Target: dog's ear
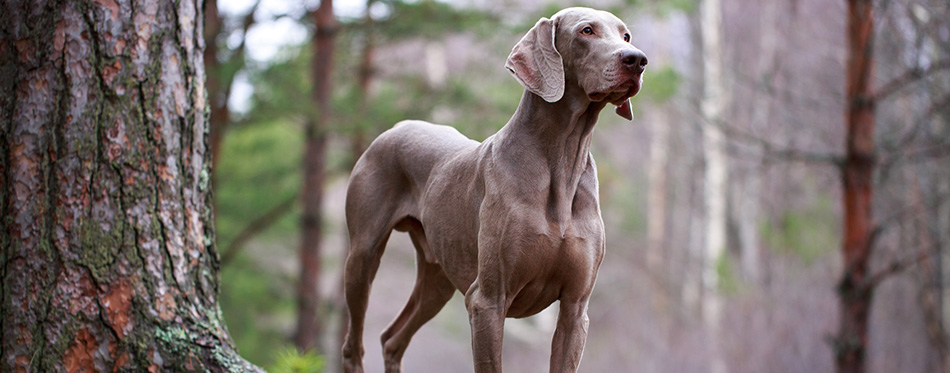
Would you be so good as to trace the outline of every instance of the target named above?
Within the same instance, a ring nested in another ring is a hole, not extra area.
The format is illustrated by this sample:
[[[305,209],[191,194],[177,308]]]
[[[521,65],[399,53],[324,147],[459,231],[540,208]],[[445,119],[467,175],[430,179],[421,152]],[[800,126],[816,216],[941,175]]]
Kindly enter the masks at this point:
[[[541,18],[536,24],[513,48],[506,62],[506,67],[525,88],[541,97],[548,102],[555,102],[560,100],[563,95],[565,87],[564,69],[562,59],[555,46],[555,26],[553,20],[546,18]]]

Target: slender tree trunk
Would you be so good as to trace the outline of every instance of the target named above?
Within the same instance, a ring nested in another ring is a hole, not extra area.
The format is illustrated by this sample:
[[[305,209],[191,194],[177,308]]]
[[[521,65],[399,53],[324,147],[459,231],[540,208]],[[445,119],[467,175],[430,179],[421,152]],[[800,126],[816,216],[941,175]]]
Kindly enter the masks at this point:
[[[222,69],[216,39],[222,31],[223,21],[218,12],[217,0],[209,0],[205,1],[206,18],[204,37],[206,47],[204,53],[204,58],[207,74],[207,88],[209,96],[210,114],[209,118],[210,146],[213,162],[218,159],[225,128],[230,121],[230,112],[228,108],[229,89],[225,89],[226,84],[222,81]],[[212,185],[216,185],[216,173],[212,172]]]
[[[837,289],[840,304],[839,329],[834,349],[837,372],[862,372],[866,370],[865,361],[868,338],[868,323],[874,288],[867,282],[868,266],[872,243],[872,179],[875,167],[874,114],[870,83],[872,70],[873,42],[873,3],[869,0],[848,0],[847,42],[848,48],[846,85],[847,99],[846,123],[847,129],[846,158],[842,169],[844,208],[844,233],[843,246],[844,272]]]
[[[670,166],[669,161],[670,134],[671,130],[667,105],[656,105],[650,125],[652,129],[648,170],[649,183],[648,198],[648,221],[646,263],[648,272],[655,277],[652,301],[655,307],[661,310],[669,309],[670,295],[670,278],[680,278],[680,275],[671,273],[673,269],[669,261],[667,234],[669,227],[668,218],[670,210],[669,193]]]
[[[941,320],[940,303],[941,278],[940,257],[928,255],[922,259],[919,267],[920,291],[918,298],[923,315],[923,319],[930,342],[936,351],[939,361],[935,367],[931,360],[927,362],[928,371],[945,372],[948,349],[947,336]],[[913,209],[914,221],[910,227],[910,244],[903,247],[916,248],[919,252],[927,251],[938,255],[940,251],[939,236],[936,229],[936,223],[941,219],[925,206],[925,192],[921,186],[920,179],[921,175],[917,172],[913,172],[909,181],[910,185],[911,208]],[[933,175],[935,183],[939,187],[939,175]]]
[[[669,165],[670,125],[667,112],[668,108],[659,108],[652,114],[654,119],[651,124],[652,134],[649,157],[648,228],[647,235],[648,241],[646,257],[647,266],[649,270],[666,274],[661,270],[663,263],[663,254],[666,246],[667,226],[669,206],[668,192],[669,188]]]
[[[369,109],[370,93],[370,88],[375,70],[373,63],[375,51],[375,21],[371,15],[370,10],[375,0],[366,0],[366,13],[364,17],[364,24],[365,30],[363,47],[360,60],[360,66],[358,72],[359,105],[362,113],[367,113]],[[354,164],[365,150],[367,146],[367,125],[370,123],[360,122],[365,125],[356,128],[350,140],[352,159]]]
[[[754,283],[758,282],[761,277],[761,259],[758,232],[760,197],[761,175],[758,169],[753,168],[745,176],[741,182],[737,182],[733,199],[738,222],[738,241],[740,248],[742,269],[746,279]],[[760,49],[758,65],[756,69],[757,83],[761,91],[768,91],[776,71],[776,60],[778,56],[778,38],[777,25],[779,4],[772,2],[761,2],[762,7],[759,38]],[[771,108],[771,101],[772,95],[758,92],[753,99],[751,128],[760,130],[768,127],[772,113]]]
[[[218,48],[217,40],[221,35],[230,32],[224,28],[224,20],[219,14],[216,0],[206,0],[205,5],[205,31],[203,35],[205,39],[204,61],[207,74],[207,85],[210,109],[209,123],[210,141],[210,148],[213,163],[218,160],[225,133],[231,121],[229,102],[232,85],[237,74],[244,66],[244,61],[247,32],[254,23],[254,15],[261,1],[255,3],[243,18],[242,25],[243,35],[240,43],[237,47],[225,54]],[[212,167],[211,180],[213,186],[217,186],[217,174]]]
[[[300,251],[301,270],[298,291],[298,322],[295,343],[299,350],[318,349],[317,342],[321,327],[318,316],[320,266],[320,247],[322,239],[322,201],[325,177],[325,160],[330,114],[330,82],[335,38],[338,28],[333,12],[332,0],[322,0],[318,9],[313,13],[316,29],[312,43],[313,48],[312,73],[313,85],[312,98],[317,108],[317,114],[308,123],[305,142],[304,173],[302,193],[303,210],[302,217],[302,239]]]
[[[72,1],[7,1],[0,3],[0,214],[2,260],[2,327],[0,331],[0,371],[136,371],[260,371],[237,356],[218,307],[218,257],[215,248],[209,182],[209,154],[207,150],[201,4],[187,0],[175,2],[118,0],[98,2]]]
[[[359,104],[362,113],[368,113],[370,105],[371,85],[375,72],[374,62],[375,46],[375,21],[371,13],[371,8],[375,0],[366,0],[366,6],[364,20],[365,34],[358,75]],[[338,317],[339,325],[334,346],[342,346],[348,331],[349,315],[345,301],[344,282],[344,272],[341,267],[339,275],[339,284],[336,288],[337,292],[334,296],[335,308],[339,313]],[[368,146],[367,132],[373,123],[360,121],[362,125],[355,129],[350,139],[350,148],[353,165],[357,161]],[[342,361],[337,359],[333,362],[341,367],[338,369],[342,372]],[[347,243],[342,251],[344,258],[349,249]]]
[[[690,154],[690,162],[686,168],[690,171],[686,176],[687,183],[674,183],[674,185],[683,184],[688,185],[684,191],[689,197],[689,207],[685,215],[680,218],[686,222],[687,237],[683,259],[685,271],[682,271],[682,280],[680,290],[680,300],[686,314],[699,314],[701,306],[703,261],[704,252],[703,248],[705,199],[703,187],[704,180],[697,181],[693,174],[701,173],[702,161],[702,153],[694,150],[695,154]],[[694,11],[689,14],[690,39],[693,51],[691,60],[691,64],[694,74],[692,78],[693,83],[699,86],[703,86],[702,29],[700,12]],[[696,122],[698,127],[702,127],[703,120],[700,108],[703,94],[692,91],[686,93],[692,96],[689,101],[695,115],[690,115],[690,119]],[[692,149],[701,149],[700,138],[696,137],[694,132],[683,132],[679,130],[686,143],[699,145],[688,147]]]
[[[733,198],[737,222],[738,239],[741,255],[741,266],[744,277],[749,283],[755,284],[760,282],[762,262],[760,250],[758,228],[760,204],[761,176],[757,167],[745,174],[741,182],[735,182]]]
[[[727,237],[728,163],[723,135],[720,125],[727,100],[724,86],[723,53],[721,38],[722,21],[720,0],[703,0],[701,9],[704,71],[704,93],[701,105],[701,111],[704,117],[703,138],[705,161],[706,238],[703,277],[703,319],[708,331],[709,345],[712,356],[711,371],[715,373],[726,372],[719,341],[721,312],[722,304],[719,293],[719,282],[718,267],[723,259],[727,243]]]
[[[950,336],[946,335],[950,328],[950,174],[945,170],[950,170],[950,161],[942,161],[945,166],[943,174],[938,177],[937,195],[941,196],[936,213],[935,229],[937,241],[936,245],[939,256],[936,260],[938,264],[938,274],[935,283],[939,292],[936,318],[941,322],[940,328],[943,333],[940,337],[946,347],[950,341]],[[941,372],[950,373],[950,352],[945,348],[940,352],[941,360]]]

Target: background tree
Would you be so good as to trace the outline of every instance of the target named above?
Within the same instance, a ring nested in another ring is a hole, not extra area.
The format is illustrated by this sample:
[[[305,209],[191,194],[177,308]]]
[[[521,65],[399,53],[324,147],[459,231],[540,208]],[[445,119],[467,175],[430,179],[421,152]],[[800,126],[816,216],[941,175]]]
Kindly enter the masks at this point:
[[[840,299],[840,330],[835,342],[836,369],[840,372],[865,372],[865,351],[868,340],[868,323],[873,290],[873,286],[868,280],[868,265],[872,244],[872,177],[875,171],[874,104],[871,88],[871,74],[873,63],[873,41],[874,30],[873,5],[870,0],[848,0],[848,38],[846,116],[847,137],[845,161],[841,169],[844,204],[844,237],[843,241],[844,271],[838,290]]]
[[[204,58],[207,76],[207,86],[210,109],[209,117],[210,133],[210,147],[213,161],[219,159],[221,143],[225,133],[232,120],[229,106],[233,83],[238,72],[242,71],[245,65],[245,55],[246,41],[248,32],[255,22],[255,13],[260,4],[258,0],[241,19],[237,27],[228,24],[229,20],[222,16],[218,8],[217,0],[206,0],[205,5],[205,28],[204,32],[205,44]],[[240,42],[233,48],[228,48],[226,40],[236,30],[240,30]],[[212,171],[212,185],[216,179],[216,173]]]
[[[905,86],[915,83],[938,71],[950,68],[950,61],[938,52],[928,57],[937,59],[926,68],[919,68],[920,58],[913,61],[909,71],[881,84],[878,89],[874,90],[876,5],[871,0],[848,0],[847,6],[846,116],[846,152],[840,163],[844,205],[842,253],[844,260],[843,274],[838,286],[840,319],[838,333],[834,341],[835,368],[840,372],[863,372],[867,370],[867,351],[869,342],[870,318],[875,291],[884,279],[917,263],[939,255],[927,238],[916,241],[902,258],[892,258],[889,264],[876,272],[871,269],[873,251],[882,246],[879,238],[891,222],[876,218],[872,206],[880,202],[875,196],[875,190],[884,186],[894,158],[914,157],[920,155],[916,149],[889,149],[882,166],[878,143],[883,141],[876,136],[877,108],[886,98]],[[902,209],[917,210],[918,220],[925,216],[918,185],[916,194]],[[946,148],[947,144],[939,142],[936,147],[931,147],[927,153]],[[917,12],[929,12],[918,4]],[[918,13],[915,17],[922,21],[923,16]],[[925,218],[919,225],[927,227]],[[911,127],[916,131],[917,125],[912,122]]]
[[[236,354],[218,306],[218,265],[209,186],[209,152],[207,147],[201,4],[194,1],[33,2],[9,1],[2,3],[0,34],[0,210],[2,214],[2,335],[0,341],[3,371],[260,371]]]
[[[338,25],[334,14],[332,0],[321,0],[318,9],[312,13],[315,26],[312,38],[313,52],[311,66],[311,77],[313,81],[311,97],[317,113],[308,121],[305,131],[305,151],[303,163],[302,210],[301,218],[300,275],[298,291],[298,316],[295,343],[299,350],[304,351],[317,348],[317,338],[321,329],[318,315],[320,271],[321,267],[322,223],[322,202],[326,172],[326,155],[331,117],[331,90],[332,62],[334,57],[335,37],[338,31]]]
[[[720,126],[724,119],[724,114],[728,101],[725,72],[723,64],[722,25],[721,4],[719,0],[703,0],[700,7],[701,21],[703,68],[703,94],[700,106],[703,122],[703,149],[706,165],[705,169],[704,194],[706,209],[705,242],[703,260],[702,282],[704,290],[702,308],[703,320],[709,331],[708,342],[712,351],[711,372],[716,373],[723,373],[727,371],[726,363],[722,357],[719,345],[721,324],[722,302],[720,294],[720,270],[727,247],[727,226],[728,182],[729,167],[725,139]]]

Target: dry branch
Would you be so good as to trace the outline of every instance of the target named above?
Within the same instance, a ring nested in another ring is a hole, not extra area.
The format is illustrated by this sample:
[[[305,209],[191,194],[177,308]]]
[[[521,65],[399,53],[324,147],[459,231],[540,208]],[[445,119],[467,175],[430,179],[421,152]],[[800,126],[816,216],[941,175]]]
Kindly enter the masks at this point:
[[[918,254],[907,258],[893,261],[882,269],[868,276],[865,285],[870,288],[874,288],[884,280],[909,268],[929,258],[931,252],[922,249]]]
[[[701,119],[704,125],[710,125],[719,128],[726,136],[727,142],[731,145],[740,145],[747,146],[759,149],[762,153],[761,158],[765,161],[799,162],[822,165],[831,165],[840,168],[845,160],[842,155],[829,153],[815,152],[792,148],[785,146],[777,145],[767,140],[749,132],[723,123],[718,121],[712,122]],[[702,118],[701,114],[696,116]]]
[[[221,259],[221,265],[225,266],[233,260],[249,240],[275,223],[286,214],[291,211],[293,204],[299,196],[295,194],[279,204],[275,206],[253,221],[246,225],[236,237],[231,241],[223,252]]]
[[[887,97],[895,93],[906,86],[921,80],[939,71],[950,69],[950,59],[946,59],[937,61],[926,68],[916,67],[912,68],[904,73],[881,86],[877,91],[872,94],[871,102],[876,102]]]

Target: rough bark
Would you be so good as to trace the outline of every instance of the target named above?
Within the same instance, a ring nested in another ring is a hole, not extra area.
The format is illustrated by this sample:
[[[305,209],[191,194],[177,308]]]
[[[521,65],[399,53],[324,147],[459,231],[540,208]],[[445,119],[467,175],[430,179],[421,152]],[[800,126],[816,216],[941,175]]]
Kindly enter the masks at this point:
[[[321,265],[320,250],[322,238],[322,214],[321,210],[325,176],[325,163],[328,132],[327,128],[330,117],[330,105],[332,61],[334,53],[334,44],[338,26],[333,14],[332,0],[322,0],[318,9],[312,14],[316,27],[312,42],[314,52],[311,66],[313,83],[312,99],[317,107],[317,113],[309,122],[306,130],[303,185],[302,192],[303,211],[302,216],[302,239],[300,251],[301,270],[298,291],[298,318],[295,344],[299,350],[318,349],[317,343],[320,327],[318,311],[319,295],[319,281]]]
[[[725,372],[726,368],[719,344],[720,325],[722,303],[719,292],[719,279],[718,268],[724,256],[727,243],[727,238],[728,162],[721,125],[723,112],[727,101],[723,68],[722,25],[721,6],[719,0],[702,0],[701,21],[703,48],[704,92],[701,104],[701,110],[705,124],[703,128],[703,142],[705,161],[706,238],[703,277],[704,298],[702,307],[704,323],[707,329],[711,356],[711,371],[715,373]]]
[[[875,169],[874,114],[874,104],[871,92],[871,81],[873,53],[873,3],[869,0],[848,0],[847,29],[848,54],[846,64],[846,159],[842,167],[844,210],[843,224],[844,236],[842,248],[844,268],[842,277],[838,286],[839,308],[839,327],[834,346],[836,368],[838,372],[862,372],[866,370],[865,361],[868,339],[868,323],[874,287],[868,280],[868,265],[872,244],[872,177]]]
[[[226,329],[216,300],[218,292],[218,260],[214,243],[207,152],[201,4],[186,0],[178,2],[109,0],[101,1],[7,1],[0,3],[0,211],[2,230],[2,331],[0,335],[0,371],[259,371],[237,355]]]

